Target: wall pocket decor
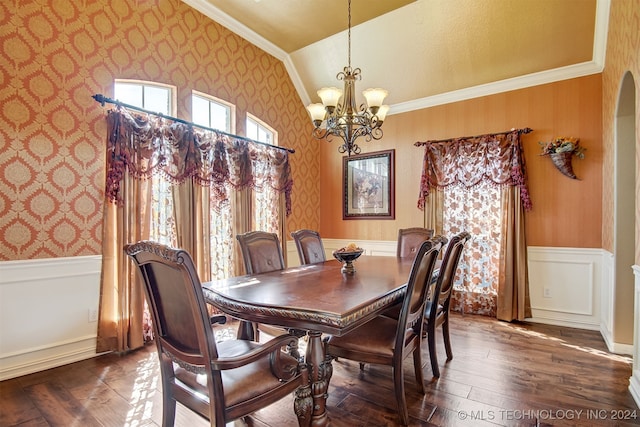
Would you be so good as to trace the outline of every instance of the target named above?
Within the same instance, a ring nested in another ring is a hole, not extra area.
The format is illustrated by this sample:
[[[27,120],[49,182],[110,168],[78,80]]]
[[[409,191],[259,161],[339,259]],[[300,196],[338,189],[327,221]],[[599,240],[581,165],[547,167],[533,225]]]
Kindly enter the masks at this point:
[[[572,163],[573,156],[584,159],[585,148],[579,145],[579,138],[569,137],[556,137],[553,141],[547,142],[540,142],[542,149],[542,155],[544,156],[548,155],[551,159],[555,167],[564,175],[572,179],[577,179],[577,178],[573,170]]]

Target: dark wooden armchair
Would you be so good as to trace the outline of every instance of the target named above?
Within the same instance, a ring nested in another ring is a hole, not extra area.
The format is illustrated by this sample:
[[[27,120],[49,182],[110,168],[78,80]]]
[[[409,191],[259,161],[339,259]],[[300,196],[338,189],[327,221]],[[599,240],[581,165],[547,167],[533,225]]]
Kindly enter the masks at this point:
[[[261,231],[251,231],[236,236],[239,243],[243,258],[245,269],[248,274],[256,274],[265,273],[278,270],[283,270],[285,267],[280,241],[277,234]],[[253,335],[255,340],[259,342],[259,336],[261,331],[271,336],[277,336],[285,333],[289,333],[299,337],[303,336],[307,332],[290,329],[287,329],[276,326],[264,324],[254,324],[249,335]],[[297,340],[290,343],[288,350],[291,355],[300,359]],[[250,324],[246,322],[241,322],[240,327],[245,329],[243,335],[247,337]]]
[[[403,360],[412,353],[417,386],[420,392],[424,393],[421,353],[421,347],[426,299],[436,260],[443,244],[439,241],[429,240],[422,243],[417,252],[407,284],[407,288],[398,319],[381,315],[343,336],[331,336],[326,341],[326,352],[330,357],[354,360],[360,362],[362,370],[365,363],[381,364],[391,366],[393,371],[395,395],[402,425],[408,425],[408,413],[404,389]]]
[[[417,227],[411,227],[413,228],[399,229],[398,231],[397,246],[397,256],[402,258],[407,257],[415,257],[416,254],[420,246],[424,241],[432,238],[435,230]]]
[[[279,336],[264,344],[242,340],[230,340],[216,343],[200,282],[190,256],[187,252],[152,242],[143,241],[125,247],[126,253],[134,260],[144,284],[145,294],[151,310],[162,379],[163,405],[163,427],[173,426],[175,419],[176,401],[210,421],[211,426],[222,426],[235,419],[241,418],[273,403],[291,393],[296,392],[296,407],[300,425],[309,425],[312,407],[307,369],[295,359],[281,351],[281,346],[296,340],[292,335]]]
[[[258,274],[285,269],[285,264],[280,241],[277,234],[261,231],[252,231],[235,236],[240,246],[246,273],[249,274]]]
[[[291,232],[291,236],[295,242],[301,265],[317,263],[326,261],[326,257],[324,247],[320,235],[317,231],[306,229],[302,229]]]
[[[433,377],[438,378],[440,375],[437,358],[436,343],[436,329],[441,325],[443,334],[445,348],[447,356],[447,360],[451,360],[453,357],[450,340],[449,329],[449,313],[454,281],[463,250],[465,245],[471,236],[468,232],[461,232],[451,238],[444,253],[437,280],[434,289],[426,305],[424,324],[424,333],[427,338]]]

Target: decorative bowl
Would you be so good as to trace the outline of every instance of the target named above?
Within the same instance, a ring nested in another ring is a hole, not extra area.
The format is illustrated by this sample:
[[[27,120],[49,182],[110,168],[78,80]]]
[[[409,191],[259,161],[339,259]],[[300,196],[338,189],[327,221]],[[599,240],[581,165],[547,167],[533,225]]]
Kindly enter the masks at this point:
[[[353,265],[353,261],[355,261],[362,254],[364,250],[358,247],[356,250],[346,250],[346,248],[342,248],[333,252],[333,256],[339,261],[344,264],[341,270],[344,273],[353,273],[356,271]]]

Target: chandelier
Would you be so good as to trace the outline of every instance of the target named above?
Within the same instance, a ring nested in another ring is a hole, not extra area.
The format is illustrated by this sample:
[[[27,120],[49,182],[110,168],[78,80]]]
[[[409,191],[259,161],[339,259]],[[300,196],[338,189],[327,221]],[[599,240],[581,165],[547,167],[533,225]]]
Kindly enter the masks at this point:
[[[323,103],[310,104],[307,108],[314,124],[313,137],[317,139],[326,139],[330,142],[334,136],[339,136],[344,142],[338,149],[339,153],[359,154],[362,150],[355,142],[357,138],[364,136],[366,141],[373,139],[378,140],[383,136],[381,126],[390,107],[381,104],[389,92],[379,88],[363,90],[367,105],[361,104],[359,108],[356,107],[355,88],[355,81],[361,79],[361,68],[352,69],[351,64],[351,0],[348,0],[348,66],[344,67],[343,71],[338,73],[336,79],[344,81],[344,92],[335,87],[326,87],[316,91]]]

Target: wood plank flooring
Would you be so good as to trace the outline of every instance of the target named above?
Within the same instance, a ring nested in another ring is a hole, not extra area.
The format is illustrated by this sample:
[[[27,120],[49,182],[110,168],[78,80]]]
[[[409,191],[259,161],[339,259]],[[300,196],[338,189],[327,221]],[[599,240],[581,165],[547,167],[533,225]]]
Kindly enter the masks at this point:
[[[535,324],[501,322],[482,316],[452,314],[452,342],[454,359],[447,364],[441,336],[437,339],[441,379],[432,379],[426,342],[423,347],[426,395],[416,391],[411,358],[407,358],[405,374],[407,400],[411,426],[640,426],[640,411],[627,390],[633,362],[630,357],[609,354],[599,332]],[[160,426],[162,417],[161,387],[155,347],[151,345],[124,356],[111,354],[49,370],[0,382],[0,426],[118,426]],[[368,364],[362,372],[356,362],[340,360],[333,363],[334,371],[329,390],[328,409],[333,427],[396,426],[398,422],[390,368]],[[292,398],[286,398],[277,403],[229,426],[281,427],[297,425],[292,409]],[[209,424],[179,405],[175,426],[198,427]],[[222,336],[231,334],[233,329],[220,330]]]

